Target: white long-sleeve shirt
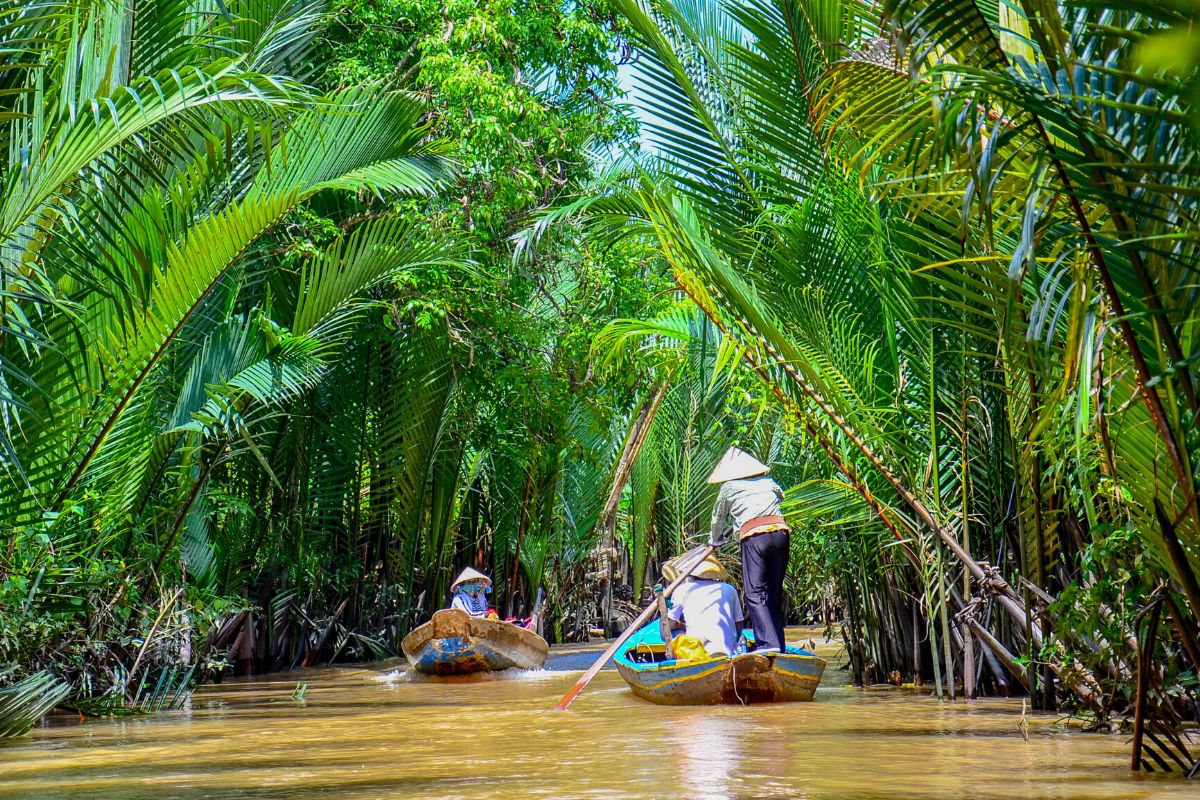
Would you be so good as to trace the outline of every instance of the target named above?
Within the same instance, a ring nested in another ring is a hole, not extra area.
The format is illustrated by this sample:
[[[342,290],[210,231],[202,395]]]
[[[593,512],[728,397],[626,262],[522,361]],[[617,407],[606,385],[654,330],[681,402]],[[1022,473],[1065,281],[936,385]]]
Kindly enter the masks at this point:
[[[725,582],[693,578],[688,578],[672,592],[668,617],[685,624],[685,633],[700,640],[709,654],[724,653],[731,655],[735,653],[739,635],[738,623],[743,617],[739,595],[733,586]]]
[[[765,516],[781,516],[782,490],[774,480],[766,475],[722,482],[714,507],[709,538],[710,543],[715,543],[721,539],[730,517],[735,534],[743,524],[754,518]]]
[[[456,592],[453,598],[451,608],[463,610],[471,616],[478,617],[482,617],[486,616],[488,608],[487,598],[485,593],[474,595],[464,592]]]

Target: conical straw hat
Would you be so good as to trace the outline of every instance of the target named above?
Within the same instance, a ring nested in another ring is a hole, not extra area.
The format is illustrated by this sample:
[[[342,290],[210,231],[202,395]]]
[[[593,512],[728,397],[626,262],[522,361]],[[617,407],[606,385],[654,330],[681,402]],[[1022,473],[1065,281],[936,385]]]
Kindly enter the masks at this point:
[[[465,582],[473,580],[483,580],[489,587],[492,582],[487,576],[467,566],[459,575],[451,585],[451,592],[456,591],[459,585]]]
[[[710,555],[696,566],[691,572],[691,577],[731,583],[733,579],[715,556]],[[662,570],[664,579],[669,583],[673,583],[679,576],[684,568],[695,558],[691,553],[685,553],[670,560],[663,564]]]
[[[707,483],[713,484],[741,478],[745,478],[764,474],[769,471],[769,467],[748,453],[736,447],[730,447],[707,479]]]

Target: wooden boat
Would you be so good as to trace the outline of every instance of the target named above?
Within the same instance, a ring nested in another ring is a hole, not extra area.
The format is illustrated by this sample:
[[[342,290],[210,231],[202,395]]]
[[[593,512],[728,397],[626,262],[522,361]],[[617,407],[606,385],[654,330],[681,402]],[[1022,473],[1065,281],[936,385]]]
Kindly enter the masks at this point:
[[[497,671],[511,668],[536,669],[542,666],[548,654],[548,645],[544,639],[532,632],[511,623],[471,616],[459,609],[446,609],[435,612],[431,620],[410,632],[402,641],[402,650],[414,669],[428,675],[460,675],[485,671]]]
[[[679,661],[666,658],[664,644],[656,621],[639,630],[615,658],[618,672],[637,696],[655,703],[673,705],[740,704],[803,701],[811,700],[824,670],[825,660],[808,651],[789,645],[783,653],[763,655],[750,652],[729,657],[723,656],[704,661]]]

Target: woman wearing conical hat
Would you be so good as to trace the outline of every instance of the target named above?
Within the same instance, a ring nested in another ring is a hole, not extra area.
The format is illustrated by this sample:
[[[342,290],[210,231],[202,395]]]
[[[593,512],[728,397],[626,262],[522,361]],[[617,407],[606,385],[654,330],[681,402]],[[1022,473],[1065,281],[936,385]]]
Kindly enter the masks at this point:
[[[740,633],[740,623],[744,616],[737,590],[732,584],[732,578],[715,556],[711,555],[690,571],[689,577],[679,584],[670,598],[669,618],[685,627],[685,634],[699,640],[709,655],[732,655],[736,652]],[[673,584],[681,573],[680,564],[688,559],[690,554],[685,554],[665,563],[662,568],[664,580]]]
[[[789,556],[789,529],[780,509],[783,493],[778,484],[767,475],[770,467],[736,447],[730,447],[706,482],[721,484],[714,508],[709,543],[718,544],[726,540],[731,530],[739,540],[743,567],[743,586],[747,610],[755,635],[758,652],[781,651],[784,646],[783,583]]]
[[[451,608],[459,609],[474,617],[487,617],[489,610],[486,596],[491,590],[491,580],[485,575],[467,566],[460,574],[451,586],[453,597]]]

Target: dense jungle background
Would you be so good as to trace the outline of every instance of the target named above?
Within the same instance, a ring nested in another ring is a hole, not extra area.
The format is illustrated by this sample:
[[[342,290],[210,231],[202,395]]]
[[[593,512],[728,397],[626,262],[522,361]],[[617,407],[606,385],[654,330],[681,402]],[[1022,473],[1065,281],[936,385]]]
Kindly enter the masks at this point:
[[[501,615],[538,614],[547,640],[577,641],[621,630],[647,600],[661,561],[706,537],[715,489],[703,479],[732,443],[771,463],[794,531],[788,581],[792,621],[825,623],[845,639],[854,683],[921,683],[943,698],[1017,693],[1099,725],[1149,726],[1146,761],[1193,763],[1179,726],[1195,718],[1200,644],[1200,444],[1196,102],[1200,43],[1194,3],[1072,0],[333,0],[5,0],[0,10],[0,684],[0,732],[19,733],[55,705],[101,715],[176,707],[201,679],[395,655],[402,635],[447,603],[449,581],[467,564],[491,574]]]

